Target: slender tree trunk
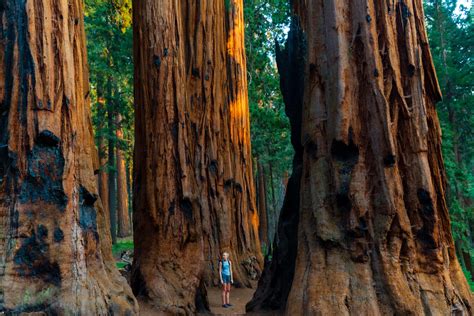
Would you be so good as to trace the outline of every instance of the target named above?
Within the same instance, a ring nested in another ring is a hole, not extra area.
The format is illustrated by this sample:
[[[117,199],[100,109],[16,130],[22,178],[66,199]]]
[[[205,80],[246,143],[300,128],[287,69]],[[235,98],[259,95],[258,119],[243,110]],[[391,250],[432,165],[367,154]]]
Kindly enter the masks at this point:
[[[276,198],[274,184],[274,178],[273,171],[273,167],[271,162],[269,162],[268,167],[269,167],[270,185],[270,189],[272,196],[272,210],[275,210],[276,208],[276,203],[277,205]]]
[[[269,239],[270,237],[269,244],[273,245],[277,237],[278,223],[280,215],[285,199],[286,192],[287,186],[289,179],[289,172],[285,171],[281,179],[280,179],[277,193],[276,202],[276,206],[272,214],[272,216],[268,230],[269,230]]]
[[[259,223],[259,234],[260,242],[268,249],[269,245],[268,232],[268,223],[267,208],[266,187],[266,183],[265,179],[264,168],[261,162],[257,160],[258,180],[258,194],[257,199],[258,203]]]
[[[108,99],[108,118],[109,136],[110,134],[108,145],[108,185],[109,209],[110,231],[111,236],[113,244],[116,244],[117,240],[117,183],[116,160],[115,128],[115,114],[111,104]],[[111,96],[110,81],[109,79],[108,96]]]
[[[97,105],[100,109],[101,116],[103,116],[103,121],[100,127],[101,133],[99,137],[98,143],[99,159],[99,175],[98,180],[99,194],[107,221],[110,221],[109,216],[109,206],[108,183],[107,168],[108,164],[107,157],[107,148],[106,139],[103,135],[104,131],[106,127],[105,120],[105,116],[107,112],[105,100],[103,94],[103,82],[99,79],[97,90]]]
[[[473,269],[471,257],[468,249],[467,251],[463,250],[465,249],[463,243],[464,241],[461,239],[457,239],[459,240],[455,240],[455,244],[456,254],[459,262],[471,275],[471,280],[474,280],[473,274],[472,273],[474,272]]]
[[[103,137],[99,137],[99,179],[98,183],[99,187],[99,194],[107,220],[109,220],[109,200],[108,187],[107,164],[108,166],[107,157],[107,148],[106,143]]]
[[[117,271],[112,257],[110,239],[107,233],[108,227],[98,195],[94,170],[99,169],[92,131],[82,1],[74,0],[67,3],[47,0],[31,0],[27,1],[5,0],[0,3],[0,151],[0,312],[10,315],[29,313],[55,315],[111,315],[137,314],[138,309],[129,287]]]
[[[125,161],[123,153],[121,149],[117,145],[116,152],[117,180],[117,208],[118,230],[118,237],[125,237],[130,236],[131,232],[130,231],[128,203],[127,177],[126,172]],[[120,114],[117,114],[116,119],[116,134],[117,140],[123,140],[123,134],[121,124],[122,118]]]
[[[287,171],[285,171],[282,181],[283,188],[284,187],[286,188],[288,184],[289,178],[289,172]]]
[[[284,199],[286,190],[289,180],[289,171],[285,171],[281,180],[279,193],[278,196],[278,206],[277,210],[280,210],[282,206]],[[277,219],[278,221],[278,217],[277,215]]]
[[[110,222],[109,199],[107,167],[108,167],[107,154],[107,146],[104,137],[99,137],[98,152],[99,159],[98,182],[99,196],[103,205],[104,217],[107,222],[109,228]]]
[[[273,236],[272,231],[274,234],[274,229],[272,228],[276,227],[277,221],[277,214],[278,202],[276,198],[275,185],[274,181],[273,166],[271,162],[271,160],[268,165],[269,169],[270,183],[270,188],[272,199],[272,206],[271,208],[267,208],[267,223],[268,229],[267,227],[268,234],[267,232],[268,238],[268,244],[272,243]]]
[[[421,0],[380,2],[372,0],[344,1],[296,1],[292,2],[296,13],[301,20],[306,45],[305,87],[302,115],[303,121],[300,139],[304,147],[300,199],[297,254],[292,286],[284,309],[288,315],[320,314],[417,315],[472,314],[472,296],[456,257],[444,193],[446,184],[441,148],[440,128],[434,105],[441,97],[427,41]],[[269,308],[268,300],[258,299],[276,296],[274,290],[268,290],[268,283],[262,282],[250,307]]]
[[[129,225],[131,230],[133,229],[132,216],[132,206],[130,202],[131,201],[133,196],[132,193],[132,171],[131,162],[127,162],[126,164],[126,168],[127,188],[128,208],[128,215]]]
[[[134,2],[135,67],[136,141],[134,159],[134,230],[135,251],[132,284],[136,295],[147,297],[158,309],[171,314],[194,313],[196,305],[203,306],[202,283],[218,283],[218,260],[222,251],[228,251],[233,264],[235,282],[251,287],[250,278],[258,276],[263,259],[260,253],[260,243],[258,237],[258,216],[255,200],[250,143],[244,39],[243,0],[216,1],[212,0],[194,1],[158,1],[146,0]]]
[[[474,281],[474,268],[472,264],[472,261],[471,256],[468,250],[464,250],[463,248],[462,253],[462,255],[467,271],[469,271],[471,275],[471,281]]]

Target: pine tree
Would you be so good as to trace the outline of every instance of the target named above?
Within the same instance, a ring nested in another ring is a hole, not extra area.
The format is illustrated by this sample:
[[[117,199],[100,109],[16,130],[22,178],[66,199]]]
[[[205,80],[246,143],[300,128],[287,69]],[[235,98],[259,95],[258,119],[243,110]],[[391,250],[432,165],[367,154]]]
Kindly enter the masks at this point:
[[[457,254],[462,266],[471,282],[474,286],[473,254],[471,254],[474,244],[473,230],[474,226],[474,177],[473,173],[474,167],[474,134],[473,83],[472,79],[473,67],[471,59],[472,54],[474,25],[472,19],[472,10],[460,6],[459,1],[449,1],[433,0],[425,2],[428,31],[433,56],[444,97],[437,107],[443,132],[443,155],[445,162],[448,181],[447,199],[452,223],[453,235],[455,241]]]

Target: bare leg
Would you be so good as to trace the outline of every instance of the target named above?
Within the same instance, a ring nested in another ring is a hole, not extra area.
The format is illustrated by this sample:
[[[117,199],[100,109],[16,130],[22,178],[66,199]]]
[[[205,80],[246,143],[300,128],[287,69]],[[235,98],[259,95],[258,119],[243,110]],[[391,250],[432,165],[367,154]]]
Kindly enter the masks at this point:
[[[222,296],[222,304],[225,305],[226,303],[226,284],[223,285]]]
[[[227,304],[230,304],[230,284],[225,285],[227,286],[226,299]]]

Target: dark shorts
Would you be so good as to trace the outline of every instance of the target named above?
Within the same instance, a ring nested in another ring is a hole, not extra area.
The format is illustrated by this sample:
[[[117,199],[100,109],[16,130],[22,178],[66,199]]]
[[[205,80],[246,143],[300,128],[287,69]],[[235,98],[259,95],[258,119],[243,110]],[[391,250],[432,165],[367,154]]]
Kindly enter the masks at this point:
[[[222,275],[222,280],[224,284],[229,284],[231,283],[231,279],[230,275]]]

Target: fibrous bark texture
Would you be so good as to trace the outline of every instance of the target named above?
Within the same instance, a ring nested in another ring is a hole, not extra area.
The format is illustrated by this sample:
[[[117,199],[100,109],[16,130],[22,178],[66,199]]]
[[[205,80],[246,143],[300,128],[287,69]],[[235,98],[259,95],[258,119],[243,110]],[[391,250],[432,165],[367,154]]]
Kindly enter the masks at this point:
[[[137,305],[130,289],[116,269],[112,256],[108,228],[97,192],[94,170],[98,165],[93,139],[89,105],[89,91],[83,19],[82,1],[25,0],[8,0],[0,2],[0,151],[0,312],[13,315],[40,312],[52,315],[129,315],[137,313]]]
[[[128,202],[127,178],[124,153],[118,145],[116,150],[117,180],[117,214],[118,230],[117,235],[120,237],[126,237],[131,235],[130,227],[129,211]],[[116,134],[117,140],[123,140],[123,133],[121,125],[122,118],[120,114],[117,114],[116,123]]]
[[[258,236],[258,213],[256,209],[250,144],[243,20],[243,1],[146,1],[135,1],[134,11],[135,57],[135,74],[136,134],[134,170],[134,232],[135,250],[132,286],[136,294],[150,299],[157,309],[173,314],[194,313],[196,303],[203,306],[199,300],[205,296],[196,288],[202,288],[203,282],[218,284],[218,261],[221,251],[228,251],[233,264],[235,282],[250,287],[249,274],[258,274],[262,261]]]
[[[472,296],[456,258],[445,197],[446,180],[441,152],[441,133],[434,104],[441,98],[426,36],[421,0],[393,1],[360,0],[356,1],[293,1],[293,5],[307,40],[304,94],[300,140],[304,148],[302,170],[297,255],[292,286],[285,308],[287,315],[319,314],[350,315],[425,315],[472,314]]]

